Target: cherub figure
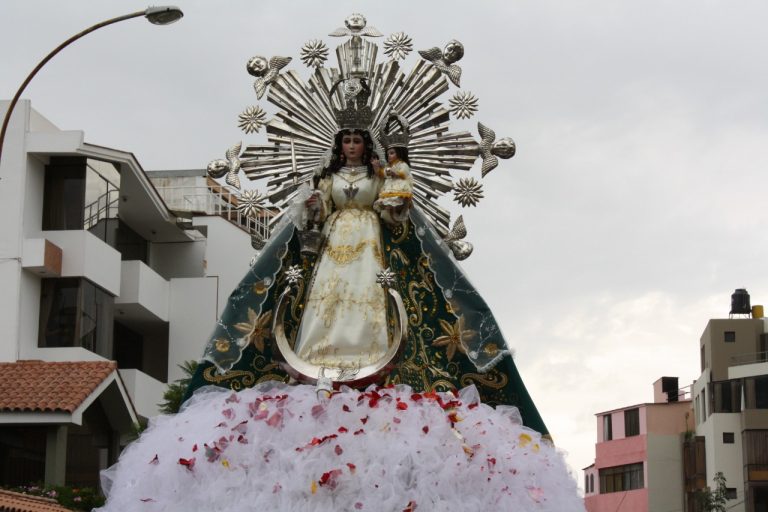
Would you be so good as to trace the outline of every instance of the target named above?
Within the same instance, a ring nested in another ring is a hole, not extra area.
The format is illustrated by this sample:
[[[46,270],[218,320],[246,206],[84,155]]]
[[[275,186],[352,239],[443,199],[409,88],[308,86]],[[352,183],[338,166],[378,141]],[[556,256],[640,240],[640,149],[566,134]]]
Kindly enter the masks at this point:
[[[260,99],[266,91],[268,86],[272,84],[277,78],[281,69],[291,62],[292,57],[285,57],[275,56],[268,60],[262,56],[254,56],[247,62],[247,69],[248,73],[255,77],[254,88],[258,99]]]
[[[439,70],[448,77],[455,86],[460,87],[460,80],[462,69],[454,63],[458,61],[464,56],[464,49],[463,44],[456,40],[451,40],[446,45],[442,51],[438,47],[434,47],[427,50],[418,51],[422,58],[429,61]]]

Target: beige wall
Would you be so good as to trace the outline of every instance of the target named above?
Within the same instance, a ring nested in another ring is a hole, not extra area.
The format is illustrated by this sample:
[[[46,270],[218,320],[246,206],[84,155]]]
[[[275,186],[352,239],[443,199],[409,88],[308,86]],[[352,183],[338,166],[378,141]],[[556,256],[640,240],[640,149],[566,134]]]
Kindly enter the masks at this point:
[[[646,484],[648,491],[648,511],[662,511],[683,510],[683,498],[684,494],[681,440],[681,434],[664,435],[648,434],[647,439]]]
[[[708,323],[700,339],[700,347],[704,347],[705,355],[705,365],[712,369],[712,380],[719,381],[728,380],[728,368],[731,363],[731,357],[758,351],[759,335],[764,332],[764,321],[760,319],[712,319]],[[724,335],[725,331],[735,331],[736,341],[732,343],[724,343]]]

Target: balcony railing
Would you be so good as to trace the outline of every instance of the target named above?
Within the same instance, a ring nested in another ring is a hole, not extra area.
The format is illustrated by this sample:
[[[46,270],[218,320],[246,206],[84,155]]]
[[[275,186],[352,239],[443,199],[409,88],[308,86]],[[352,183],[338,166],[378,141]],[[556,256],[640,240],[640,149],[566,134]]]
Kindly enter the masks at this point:
[[[84,207],[84,229],[88,230],[95,226],[99,221],[110,218],[117,218],[118,214],[119,200],[119,189],[111,189],[99,197],[94,201]]]
[[[762,352],[754,352],[735,355],[730,358],[730,366],[736,366],[768,362],[768,354],[767,350]]]
[[[238,208],[238,198],[235,192],[226,187],[220,186],[213,187],[209,186],[155,186],[158,192],[170,210],[220,216],[253,236],[255,235],[265,240],[269,237],[269,221],[271,213],[265,209],[255,217],[244,215]]]

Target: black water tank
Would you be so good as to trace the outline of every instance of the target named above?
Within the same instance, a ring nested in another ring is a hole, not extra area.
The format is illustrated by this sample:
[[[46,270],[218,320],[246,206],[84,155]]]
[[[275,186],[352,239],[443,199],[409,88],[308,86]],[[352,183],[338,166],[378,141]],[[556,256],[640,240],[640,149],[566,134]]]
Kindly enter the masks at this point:
[[[730,314],[751,314],[750,298],[749,294],[746,289],[736,289],[731,298],[731,309]]]
[[[678,402],[679,396],[678,377],[662,377],[662,392],[666,394],[668,398],[668,402]]]

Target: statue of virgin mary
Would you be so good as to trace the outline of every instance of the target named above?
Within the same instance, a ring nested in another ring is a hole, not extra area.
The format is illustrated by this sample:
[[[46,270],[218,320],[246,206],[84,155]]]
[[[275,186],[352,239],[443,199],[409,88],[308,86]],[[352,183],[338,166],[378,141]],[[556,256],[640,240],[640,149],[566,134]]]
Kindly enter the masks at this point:
[[[260,250],[215,327],[179,415],[159,418],[103,477],[109,497],[106,510],[129,510],[141,499],[143,510],[229,509],[245,502],[266,510],[552,510],[584,510],[573,481],[517,371],[512,355],[491,310],[457,264],[472,252],[461,216],[451,226],[450,213],[434,201],[444,193],[462,188],[460,204],[476,203],[478,182],[463,180],[455,187],[450,172],[467,172],[480,155],[482,177],[515,151],[510,139],[496,141],[493,131],[479,123],[480,142],[467,132],[449,132],[450,113],[437,99],[460,79],[463,48],[457,41],[420,52],[423,58],[407,76],[397,62],[411,50],[410,37],[395,32],[384,44],[388,62],[376,64],[378,31],[357,13],[330,35],[350,38],[336,49],[339,68],[322,67],[328,50],[316,39],[304,46],[302,59],[316,70],[306,83],[293,71],[282,72],[290,58],[255,59],[256,89],[281,110],[267,125],[268,144],[228,152],[229,161],[208,167],[213,177],[242,169],[251,180],[267,179],[269,205],[261,205],[260,215],[272,217],[271,237],[256,244]],[[206,481],[205,492],[198,492],[193,482]]]

